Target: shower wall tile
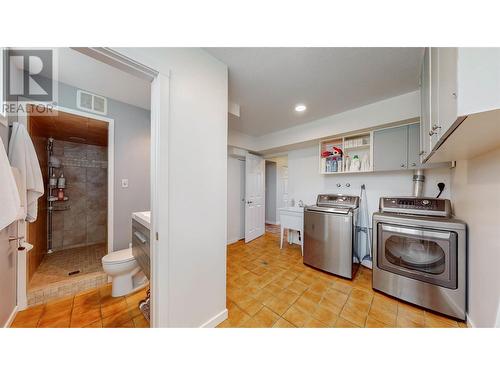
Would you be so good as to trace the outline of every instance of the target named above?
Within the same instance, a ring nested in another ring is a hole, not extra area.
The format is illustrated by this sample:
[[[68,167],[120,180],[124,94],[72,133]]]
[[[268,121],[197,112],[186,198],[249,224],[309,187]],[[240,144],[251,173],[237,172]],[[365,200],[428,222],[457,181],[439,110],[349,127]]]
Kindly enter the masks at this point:
[[[53,156],[55,156],[60,159],[64,156],[64,141],[54,140],[53,145]]]
[[[89,183],[97,185],[106,187],[107,185],[107,169],[101,168],[87,168],[86,170],[87,174],[86,178],[86,182]]]
[[[64,211],[54,211],[52,216],[52,220],[53,230],[55,231],[59,230],[62,231],[64,223],[63,215],[64,217]]]
[[[78,230],[82,229],[83,231],[87,231],[86,230],[85,212],[79,213],[72,212],[71,208],[70,210],[65,211],[64,220],[64,229],[65,231],[70,230]]]
[[[62,206],[66,204],[71,208],[64,211],[54,211],[53,218],[53,249],[71,248],[90,244],[106,242],[107,238],[107,147],[95,146],[69,142],[54,141],[54,155],[61,160],[62,168],[56,170],[56,176],[63,172],[66,178],[66,184],[65,195],[70,199],[66,202],[57,202],[54,204]]]
[[[90,225],[88,226],[89,230],[87,232],[87,243],[91,244],[94,243],[100,243],[106,241],[106,234],[107,230],[106,225]]]
[[[68,186],[66,190],[65,191],[67,196],[70,198],[74,201],[82,199],[85,199],[86,193],[86,183],[84,182],[69,182],[70,180],[71,181],[69,176],[68,178]],[[85,168],[80,168],[83,169]]]
[[[62,229],[53,230],[52,235],[52,249],[57,250],[64,248],[63,247],[63,229],[61,228]]]
[[[82,244],[86,244],[86,237],[87,235],[86,226],[79,226],[66,231],[66,228],[63,232],[63,248],[73,247],[78,245],[79,246]]]
[[[107,161],[107,155],[108,151],[107,147],[91,145],[87,145],[87,158],[88,160],[101,161]]]
[[[83,167],[73,166],[65,166],[64,169],[64,174],[66,178],[66,183],[68,187],[72,186],[76,183],[85,183],[86,181],[87,168]]]
[[[87,145],[78,143],[68,142],[64,142],[64,158],[86,160],[87,152]]]
[[[86,199],[85,194],[81,195],[68,195],[69,200],[68,201],[70,204],[70,209],[63,212],[66,214],[70,212],[75,215],[85,215],[87,210],[86,205]]]
[[[107,223],[107,210],[101,210],[99,211],[93,212],[89,212],[88,211],[86,220],[87,226],[106,225]]]

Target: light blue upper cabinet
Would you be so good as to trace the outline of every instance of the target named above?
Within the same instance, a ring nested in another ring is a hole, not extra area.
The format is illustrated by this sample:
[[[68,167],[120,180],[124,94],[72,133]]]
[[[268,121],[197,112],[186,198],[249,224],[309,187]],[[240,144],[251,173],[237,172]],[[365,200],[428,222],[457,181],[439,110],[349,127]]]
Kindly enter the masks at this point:
[[[407,169],[408,151],[408,125],[374,131],[373,136],[373,171],[397,170]]]
[[[420,130],[421,124],[413,124],[408,126],[408,148],[407,165],[409,169],[421,168],[420,153],[421,153],[420,148]]]

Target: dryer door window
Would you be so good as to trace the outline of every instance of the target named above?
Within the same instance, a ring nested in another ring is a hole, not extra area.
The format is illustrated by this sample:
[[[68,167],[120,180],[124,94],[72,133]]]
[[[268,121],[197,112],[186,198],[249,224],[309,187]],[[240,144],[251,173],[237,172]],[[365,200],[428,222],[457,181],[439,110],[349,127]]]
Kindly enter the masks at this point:
[[[379,247],[377,263],[380,268],[415,279],[450,288],[457,288],[457,283],[456,271],[457,267],[457,234],[452,232],[384,224],[379,224]]]

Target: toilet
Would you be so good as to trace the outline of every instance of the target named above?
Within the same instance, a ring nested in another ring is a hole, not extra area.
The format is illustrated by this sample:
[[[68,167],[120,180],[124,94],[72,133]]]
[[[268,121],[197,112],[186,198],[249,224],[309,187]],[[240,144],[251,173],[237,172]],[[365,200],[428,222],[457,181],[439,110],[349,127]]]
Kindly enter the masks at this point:
[[[131,293],[145,284],[146,279],[132,253],[132,248],[114,251],[104,256],[102,259],[103,270],[112,278],[112,297],[117,297],[126,295]]]

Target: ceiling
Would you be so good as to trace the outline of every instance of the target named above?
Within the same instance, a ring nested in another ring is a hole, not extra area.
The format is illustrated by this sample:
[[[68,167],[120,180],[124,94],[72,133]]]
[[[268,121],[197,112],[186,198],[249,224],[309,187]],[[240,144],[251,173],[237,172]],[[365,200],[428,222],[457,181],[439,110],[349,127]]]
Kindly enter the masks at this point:
[[[80,116],[60,111],[55,111],[54,115],[29,116],[29,130],[32,135],[47,138],[51,137],[57,140],[101,146],[107,146],[108,142],[108,123],[103,121]]]
[[[420,66],[424,48],[206,48],[208,52],[229,66],[229,100],[240,105],[240,117],[230,116],[229,124],[230,128],[254,136],[259,136],[291,127],[418,89]],[[298,103],[304,103],[307,107],[306,112],[298,113],[293,110]]]
[[[70,48],[57,48],[58,62],[57,68],[58,72],[58,81],[97,94],[119,101],[149,110],[150,108],[150,82],[141,79],[85,55]]]

